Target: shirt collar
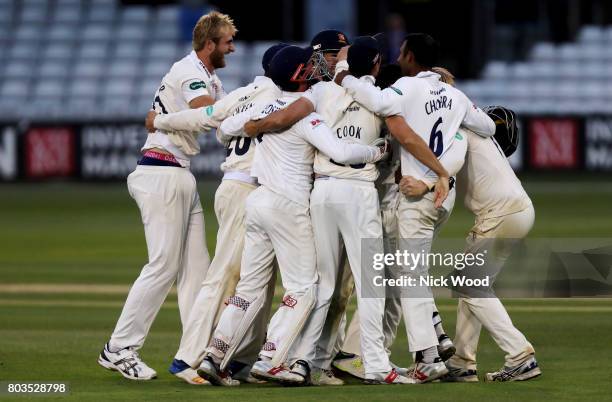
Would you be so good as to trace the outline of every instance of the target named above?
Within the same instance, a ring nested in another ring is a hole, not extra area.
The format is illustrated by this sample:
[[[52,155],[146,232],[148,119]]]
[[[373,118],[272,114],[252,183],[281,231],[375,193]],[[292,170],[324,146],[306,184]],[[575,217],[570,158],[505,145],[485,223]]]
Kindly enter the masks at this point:
[[[432,71],[422,71],[416,75],[416,78],[434,78],[437,80],[438,80],[440,79],[440,75]]]
[[[195,50],[192,50],[189,55],[190,60],[191,60],[198,69],[206,73],[209,78],[211,78],[213,74],[212,75],[202,61],[198,58],[196,53]]]
[[[371,84],[375,84],[376,80],[372,75],[365,75],[361,77],[360,76],[359,80],[371,83]]]

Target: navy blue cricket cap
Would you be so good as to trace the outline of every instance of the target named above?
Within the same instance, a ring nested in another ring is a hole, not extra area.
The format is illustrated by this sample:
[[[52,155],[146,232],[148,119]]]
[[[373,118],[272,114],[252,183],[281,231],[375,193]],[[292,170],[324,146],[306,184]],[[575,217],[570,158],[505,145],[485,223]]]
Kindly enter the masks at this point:
[[[288,91],[294,91],[298,89],[300,80],[302,80],[301,74],[309,62],[312,52],[311,47],[303,48],[296,46],[288,45],[279,50],[272,58],[269,64],[268,75],[281,89]]]
[[[346,35],[340,31],[331,29],[329,30],[324,30],[316,34],[312,39],[311,44],[313,51],[329,52],[333,51],[338,52],[341,48],[350,44]]]
[[[278,51],[285,47],[290,45],[281,42],[270,47],[265,51],[262,57],[262,66],[265,73],[267,74],[271,60]]]
[[[358,77],[370,74],[373,68],[380,60],[380,47],[378,42],[372,37],[368,36],[356,37],[351,47],[348,49],[347,60],[349,65],[349,69],[352,74]]]
[[[391,61],[387,60],[387,59],[389,52],[389,43],[387,34],[385,32],[381,32],[374,35],[373,36],[374,39],[378,42],[380,49],[382,59],[382,63],[383,65],[395,61]]]

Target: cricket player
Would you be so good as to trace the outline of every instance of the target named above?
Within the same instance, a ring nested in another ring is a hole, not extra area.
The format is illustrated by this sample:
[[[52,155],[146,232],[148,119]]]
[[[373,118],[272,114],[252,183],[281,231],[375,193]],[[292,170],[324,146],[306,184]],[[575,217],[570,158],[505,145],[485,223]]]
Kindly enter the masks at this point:
[[[385,253],[393,253],[399,248],[399,228],[397,214],[400,198],[398,180],[401,176],[399,169],[400,162],[399,157],[400,153],[399,144],[393,139],[393,159],[378,164],[382,174],[376,183],[381,201],[381,213],[383,225],[383,236]],[[346,336],[342,344],[338,345],[338,353],[334,356],[333,366],[360,379],[365,379],[361,350],[359,342],[360,333],[359,328],[359,312],[357,309],[346,331]],[[391,355],[390,346],[394,343],[402,315],[400,294],[392,289],[388,289],[385,304],[385,314],[383,318],[383,330],[385,338],[385,348],[389,356]],[[435,310],[432,320],[439,341],[438,352],[442,361],[447,361],[455,352],[455,347],[443,327],[439,313]],[[388,64],[382,67],[376,82],[376,86],[383,88],[390,86],[402,76],[400,66],[396,64]],[[448,71],[440,67],[435,67],[431,69],[445,77],[451,75]],[[396,273],[397,266],[389,266],[386,273],[390,277]],[[403,374],[405,369],[396,366],[397,371]],[[454,82],[443,81],[452,85]],[[435,175],[432,175],[431,180],[435,180]]]
[[[458,128],[464,126],[484,135],[494,135],[495,125],[486,114],[472,104],[465,94],[447,84],[440,82],[440,75],[431,71],[437,60],[437,43],[431,36],[424,34],[408,34],[402,44],[398,62],[405,76],[400,79],[392,86],[382,91],[378,88],[341,73],[336,79],[353,95],[356,100],[373,111],[384,116],[399,115],[429,144],[430,148],[438,158],[447,152],[465,155],[467,145],[465,139],[456,135]],[[436,309],[429,286],[407,287],[401,302],[408,336],[410,351],[415,353],[415,365],[410,376],[419,382],[430,382],[449,372],[436,351],[439,343],[434,326],[430,323]],[[444,203],[434,202],[433,196],[429,193],[420,198],[401,196],[398,211],[399,231],[402,241],[400,247],[411,253],[429,253],[434,235],[448,218],[454,203],[455,192],[453,188]],[[430,170],[408,152],[401,150],[401,173],[423,180]],[[404,269],[402,273],[417,279],[429,275],[426,261]],[[446,167],[450,173],[458,171],[461,166]]]
[[[224,174],[221,184],[215,194],[215,211],[219,225],[215,254],[186,324],[178,351],[169,371],[188,383],[197,385],[205,383],[195,370],[204,359],[204,352],[224,306],[223,302],[234,293],[240,274],[240,262],[244,244],[245,227],[244,222],[246,197],[257,187],[257,181],[250,173],[255,147],[255,141],[247,137],[232,137],[224,135],[218,130],[218,137],[226,147],[226,158],[221,167]],[[272,57],[281,49],[288,45],[281,43],[270,47],[264,54],[262,60],[264,76],[257,76],[251,84],[233,91],[211,107],[195,109],[171,114],[154,114],[150,116],[150,129],[175,130],[185,131],[208,130],[212,127],[216,128],[226,118],[252,108],[256,102],[267,103],[274,101],[281,95],[281,91],[269,76],[269,68]],[[238,351],[235,364],[231,367],[234,378],[249,382],[259,381],[249,376],[250,368],[265,337],[272,293],[274,288],[273,284],[269,286],[270,296],[257,321],[243,343],[247,349]]]
[[[145,231],[149,260],[130,290],[125,304],[111,337],[98,357],[98,362],[102,367],[118,372],[126,378],[134,380],[149,380],[156,377],[156,372],[142,361],[137,352],[142,346],[155,317],[173,283],[177,280],[178,298],[181,321],[185,325],[210,261],[205,241],[204,217],[194,177],[189,170],[190,158],[199,152],[198,133],[157,132],[149,136],[142,149],[143,155],[135,171],[128,176],[128,190],[140,209]],[[194,28],[193,39],[193,51],[184,58],[175,63],[162,80],[162,84],[155,95],[153,107],[163,113],[173,112],[207,105],[224,96],[222,85],[214,70],[225,66],[224,55],[234,51],[233,37],[237,30],[228,16],[214,11],[201,17]]]
[[[323,327],[337,283],[337,279],[343,277],[341,258],[341,247],[344,243],[358,290],[359,305],[365,309],[364,328],[362,340],[365,344],[363,349],[369,357],[366,369],[366,381],[371,382],[388,383],[398,374],[391,371],[387,355],[383,347],[382,320],[384,300],[368,297],[361,299],[361,238],[373,238],[381,242],[371,245],[382,253],[382,230],[378,205],[378,195],[373,183],[378,175],[377,167],[365,165],[342,166],[318,151],[314,167],[317,178],[311,198],[311,212],[317,252],[317,261],[321,277],[315,310],[303,334],[298,355],[307,356],[300,364],[313,367],[312,382],[318,385],[338,385],[342,382],[331,375],[330,367],[338,331],[338,324],[333,331]],[[247,124],[249,135],[255,135],[263,130],[277,130],[315,110],[320,111],[338,137],[354,142],[370,142],[380,136],[382,121],[371,112],[359,105],[341,88],[330,82],[320,82],[312,87],[302,98],[284,110],[276,112],[265,119]],[[370,73],[376,75],[380,66],[380,54],[377,43],[372,37],[361,37],[349,50],[355,67],[362,79],[374,81]],[[435,157],[420,138],[413,134],[421,144],[420,153],[429,155],[433,165],[443,170]],[[334,312],[338,317],[342,317],[342,311]],[[406,381],[400,377],[394,382]],[[324,70],[319,66],[315,65],[315,69]],[[343,298],[348,299],[350,292]]]
[[[475,224],[466,238],[466,253],[484,253],[488,256],[486,272],[493,276],[497,275],[519,240],[527,236],[533,225],[535,212],[531,201],[511,167],[507,159],[516,149],[518,134],[514,113],[502,107],[493,107],[485,109],[495,121],[497,129],[494,138],[484,138],[467,129],[459,132],[468,139],[468,151],[465,165],[459,175],[466,188],[464,204],[475,216]],[[481,328],[485,327],[499,347],[506,353],[504,366],[497,372],[486,373],[486,381],[523,381],[539,376],[541,372],[536,359],[534,349],[523,334],[515,327],[501,301],[493,293],[482,297],[468,292],[459,298],[458,304],[455,343],[458,352],[447,362],[449,372],[443,381],[478,382],[477,372],[476,353]]]
[[[276,255],[285,292],[282,304],[271,320],[266,341],[260,353],[260,360],[254,364],[251,372],[255,377],[279,382],[302,383],[304,378],[289,372],[282,364],[275,364],[275,359],[283,363],[291,345],[309,316],[315,301],[317,274],[313,236],[308,209],[311,185],[312,166],[316,149],[322,149],[340,163],[371,163],[382,158],[383,153],[379,147],[347,143],[334,138],[320,116],[311,114],[290,129],[278,134],[261,136],[257,144],[251,173],[257,178],[260,186],[247,197],[245,246],[242,258],[241,276],[234,296],[230,297],[208,348],[206,357],[198,372],[214,384],[224,385],[227,374],[224,370],[252,322],[252,318],[261,308],[273,270],[272,261]],[[237,115],[223,122],[221,129],[228,134],[242,130],[245,122],[256,116],[264,117],[273,111],[284,107],[300,97],[307,86],[306,76],[311,72],[309,63],[311,52],[294,46],[288,46],[277,53],[272,60],[270,70],[272,77],[281,77],[279,85],[284,95],[272,104]]]

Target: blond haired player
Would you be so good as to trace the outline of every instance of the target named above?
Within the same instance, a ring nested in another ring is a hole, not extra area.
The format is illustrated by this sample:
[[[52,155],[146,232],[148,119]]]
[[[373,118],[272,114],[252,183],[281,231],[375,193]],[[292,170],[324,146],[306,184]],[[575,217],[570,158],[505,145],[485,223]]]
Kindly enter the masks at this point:
[[[240,275],[240,263],[244,244],[245,228],[244,222],[246,197],[257,187],[257,182],[250,172],[255,149],[255,139],[222,135],[221,130],[217,130],[218,137],[226,145],[226,159],[220,167],[224,174],[222,182],[215,194],[215,211],[219,227],[215,254],[185,327],[179,348],[169,371],[190,384],[201,383],[195,370],[203,360],[205,349],[215,326],[223,309],[225,299],[233,294]],[[275,53],[287,45],[279,44],[271,47],[263,54],[262,62],[265,76],[257,76],[251,84],[231,92],[224,98],[210,107],[197,109],[164,115],[159,113],[150,116],[150,129],[177,130],[185,131],[208,130],[211,126],[216,127],[226,118],[252,108],[256,104],[272,102],[281,95],[281,91],[269,76],[269,64]],[[263,310],[259,324],[254,325],[252,333],[243,342],[247,349],[237,353],[236,360],[248,365],[252,364],[265,337],[268,305]],[[249,369],[243,370],[248,376]],[[249,377],[240,379],[249,381]],[[268,288],[273,292],[273,285]]]
[[[145,231],[149,260],[132,286],[114,331],[98,357],[98,363],[105,368],[118,372],[126,378],[134,380],[149,380],[156,377],[156,372],[141,360],[137,351],[142,347],[151,325],[173,283],[177,281],[179,310],[182,324],[186,323],[201,283],[206,273],[210,260],[206,245],[203,213],[194,177],[189,170],[190,158],[199,152],[198,132],[182,133],[159,131],[148,136],[142,149],[143,155],[135,171],[128,176],[128,186],[130,194],[140,209]],[[211,104],[225,95],[220,81],[215,73],[215,69],[225,67],[224,55],[234,50],[233,39],[236,29],[228,16],[213,11],[201,17],[194,28],[193,37],[193,51],[184,58],[175,63],[163,79],[152,106],[163,114]]]
[[[494,134],[495,125],[488,116],[472,104],[463,93],[449,85],[439,82],[440,76],[431,71],[437,60],[437,42],[427,34],[408,34],[403,42],[398,62],[405,75],[389,88],[384,90],[360,82],[354,77],[338,76],[337,80],[361,103],[373,111],[382,115],[401,115],[412,128],[425,140],[438,158],[448,152],[464,156],[467,146],[464,139],[456,136],[457,129],[462,125],[489,136]],[[437,348],[439,341],[434,327],[431,323],[435,308],[431,291],[428,286],[406,287],[401,303],[409,342],[409,348],[416,356],[414,369],[410,375],[419,382],[428,382],[443,376],[448,371],[438,355]],[[454,189],[443,204],[435,203],[432,195],[428,194],[418,199],[402,196],[398,210],[399,229],[401,237],[400,248],[412,253],[428,253],[434,236],[450,215],[455,195]],[[429,170],[409,153],[402,150],[401,159],[401,173],[423,180]],[[402,273],[413,277],[419,283],[419,277],[428,275],[428,266],[422,263],[404,269]],[[448,171],[458,170],[447,167]]]

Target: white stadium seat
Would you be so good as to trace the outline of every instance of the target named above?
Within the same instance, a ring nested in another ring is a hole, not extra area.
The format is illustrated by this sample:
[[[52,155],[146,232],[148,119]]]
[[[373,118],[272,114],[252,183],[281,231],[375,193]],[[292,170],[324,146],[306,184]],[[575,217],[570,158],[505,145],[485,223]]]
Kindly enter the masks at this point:
[[[82,61],[77,63],[74,69],[73,75],[77,77],[84,77],[92,79],[99,79],[103,74],[106,68],[106,67],[103,63],[94,61]]]
[[[134,77],[138,75],[139,69],[139,65],[134,61],[116,61],[107,66],[108,73],[109,77],[119,78],[123,78]]]
[[[32,63],[24,61],[14,60],[6,65],[3,72],[3,77],[18,78],[26,79],[31,78],[34,71]]]
[[[539,61],[551,61],[556,59],[557,55],[557,50],[555,46],[551,43],[544,42],[540,42],[535,45],[531,50],[531,59]]]
[[[26,97],[29,93],[31,86],[31,84],[24,80],[8,80],[10,81],[5,81],[0,89],[0,96],[3,98],[10,98],[14,97],[18,98],[22,98]]]

